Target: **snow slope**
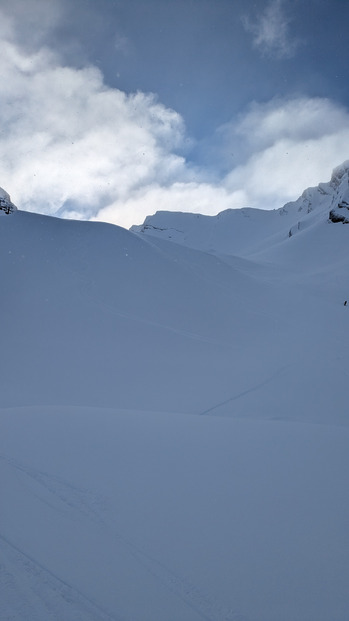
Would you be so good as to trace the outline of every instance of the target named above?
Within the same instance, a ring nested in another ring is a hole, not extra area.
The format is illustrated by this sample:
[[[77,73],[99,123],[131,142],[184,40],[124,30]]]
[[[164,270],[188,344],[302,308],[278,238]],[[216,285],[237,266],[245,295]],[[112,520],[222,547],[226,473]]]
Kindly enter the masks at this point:
[[[348,167],[342,166],[327,185],[306,192],[300,200],[279,212],[223,214],[215,219],[198,218],[179,243],[170,243],[165,231],[151,236],[104,224],[67,221],[16,211],[0,219],[1,296],[0,467],[2,499],[0,510],[1,581],[0,618],[15,621],[77,620],[178,621],[346,621],[349,602],[348,514],[347,475],[349,460],[348,398],[349,374],[348,308],[343,303],[349,296],[349,226],[328,221],[329,209],[345,199]],[[234,248],[228,234],[234,218]],[[166,223],[181,216],[160,215]],[[181,222],[190,222],[191,215],[182,215]]]
[[[348,501],[347,496],[348,428],[331,425],[313,425],[162,413],[150,413],[92,408],[33,407],[2,410],[0,439],[2,488],[7,494],[1,509],[1,553],[2,575],[1,619],[15,619],[103,621],[108,619],[154,621],[242,620],[261,621],[345,621],[348,608]]]
[[[296,201],[288,203],[279,209],[268,211],[248,208],[224,211],[215,216],[206,216],[198,214],[158,211],[155,215],[147,217],[142,225],[130,227],[133,232],[168,240],[207,252],[219,254],[230,254],[247,257],[274,246],[319,220],[327,221],[331,210],[338,210],[338,205],[349,203],[349,159],[334,170],[330,182],[320,184],[314,188],[308,188]]]
[[[347,346],[344,338],[348,317],[343,302],[348,292],[347,229],[345,225],[321,223],[302,234],[288,239],[283,250],[283,265],[262,262],[220,258],[175,244],[138,236],[114,226],[92,223],[71,222],[18,212],[1,220],[0,240],[2,272],[1,288],[7,304],[1,307],[2,349],[6,363],[0,377],[1,405],[89,405],[167,411],[225,414],[239,416],[327,421],[330,406],[344,404],[347,397]],[[335,421],[341,423],[346,414],[340,406],[331,413]],[[331,250],[324,257],[326,243]]]

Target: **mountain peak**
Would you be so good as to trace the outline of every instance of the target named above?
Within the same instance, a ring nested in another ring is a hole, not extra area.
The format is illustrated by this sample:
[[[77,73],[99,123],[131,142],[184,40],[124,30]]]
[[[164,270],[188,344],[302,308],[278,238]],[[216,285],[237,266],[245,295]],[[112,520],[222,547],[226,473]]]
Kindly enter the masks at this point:
[[[12,202],[10,196],[4,189],[0,187],[0,213],[10,214],[17,210],[17,208]]]
[[[343,177],[346,176],[346,179],[348,183],[349,165],[349,160],[347,160],[335,168],[334,169],[332,173],[331,180],[331,184],[336,187],[343,181]]]

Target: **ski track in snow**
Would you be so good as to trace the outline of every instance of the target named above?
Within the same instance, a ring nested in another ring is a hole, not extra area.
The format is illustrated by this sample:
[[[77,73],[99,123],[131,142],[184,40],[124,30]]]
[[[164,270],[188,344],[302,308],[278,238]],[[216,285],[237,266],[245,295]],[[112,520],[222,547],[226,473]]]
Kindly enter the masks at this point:
[[[192,609],[199,617],[207,621],[243,621],[240,615],[222,606],[218,601],[204,593],[186,578],[179,576],[162,563],[156,560],[142,550],[132,542],[119,535],[116,538],[124,544],[128,549],[133,558],[139,562],[152,576],[186,605]]]
[[[127,550],[128,554],[162,586],[195,612],[198,617],[207,621],[245,621],[238,612],[229,610],[212,597],[204,593],[185,577],[178,575],[163,563],[155,559],[132,541],[116,531],[112,520],[108,518],[108,501],[87,489],[81,489],[56,476],[32,468],[1,454],[0,458],[27,478],[42,487],[47,495],[44,500],[41,494],[39,498],[56,511],[76,510],[86,518],[98,524],[104,531],[108,530],[110,539]],[[6,612],[0,619],[28,621],[26,617],[21,616],[21,608],[27,612],[33,604],[33,597],[37,600],[39,608],[44,610],[47,619],[71,621],[124,621],[121,617],[111,615],[103,610],[100,606],[14,545],[4,536],[0,534],[1,547],[5,550],[1,557],[8,562],[1,567],[2,581],[7,593],[7,601],[18,602],[11,605],[11,614]],[[13,608],[18,610],[13,617]],[[31,494],[36,495],[35,491],[31,488]],[[65,607],[74,608],[70,612]]]
[[[0,567],[2,590],[2,601],[0,605],[1,617],[2,621],[26,621],[40,619],[55,621],[125,621],[121,617],[109,614],[98,604],[57,576],[50,570],[22,551],[0,534],[0,546],[1,556]],[[4,596],[6,590],[6,600]]]
[[[221,407],[230,403],[232,403],[245,396],[248,394],[255,392],[272,382],[276,378],[281,375],[281,374],[292,365],[287,365],[282,367],[271,376],[263,381],[254,386],[217,404],[216,404],[198,414],[202,416],[210,414]]]
[[[40,471],[24,465],[13,459],[0,454],[0,459],[6,461],[10,466],[19,471],[39,485],[48,493],[48,500],[46,496],[46,503],[57,511],[57,506],[50,502],[50,498],[58,499],[66,508],[75,510],[103,526],[104,523],[101,517],[101,512],[105,507],[107,501],[102,496],[98,496],[87,489],[81,489],[58,477]],[[42,495],[39,500],[43,500]],[[33,490],[30,491],[35,494]]]

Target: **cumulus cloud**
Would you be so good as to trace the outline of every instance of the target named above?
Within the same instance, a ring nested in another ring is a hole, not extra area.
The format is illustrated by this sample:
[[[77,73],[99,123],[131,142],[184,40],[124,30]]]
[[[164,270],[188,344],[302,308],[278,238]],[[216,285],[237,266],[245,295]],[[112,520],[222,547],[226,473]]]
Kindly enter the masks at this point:
[[[290,100],[276,99],[264,104],[253,103],[239,118],[217,130],[226,158],[232,151],[240,153],[240,164],[234,167],[217,183],[202,180],[184,183],[179,180],[166,187],[155,183],[131,193],[124,204],[130,223],[136,223],[138,215],[149,214],[156,210],[179,210],[213,214],[228,208],[252,207],[275,210],[291,200],[295,200],[306,188],[328,180],[334,167],[348,159],[349,127],[349,113],[347,109],[328,99],[303,97]],[[118,212],[114,204],[99,212],[98,219],[117,222],[116,216]]]
[[[1,5],[0,36],[15,41],[20,41],[23,49],[32,50],[45,43],[57,26],[63,22],[66,8],[66,0],[1,0]]]
[[[139,92],[129,95],[105,85],[101,72],[95,67],[76,68],[64,65],[60,56],[46,47],[39,45],[35,51],[22,48],[16,40],[14,24],[9,21],[2,33],[0,67],[3,82],[1,95],[3,103],[0,109],[0,176],[2,184],[10,191],[13,199],[20,208],[68,218],[105,220],[126,226],[139,222],[157,209],[186,210],[214,213],[226,208],[240,206],[244,195],[240,190],[229,192],[222,186],[205,181],[205,172],[188,165],[182,153],[189,140],[181,116],[158,102],[156,96]]]
[[[179,114],[161,104],[154,95],[140,92],[131,95],[107,86],[100,71],[93,66],[78,68],[66,65],[60,56],[41,43],[31,47],[19,45],[15,21],[0,13],[0,72],[1,76],[0,135],[0,183],[9,193],[19,208],[68,218],[102,220],[129,227],[157,210],[189,211],[214,214],[226,208],[249,207],[276,208],[297,197],[306,187],[329,179],[332,168],[348,158],[349,112],[330,100],[303,97],[290,100],[277,99],[264,104],[253,103],[240,117],[218,130],[215,146],[215,157],[231,161],[231,152],[235,154],[235,166],[220,178],[218,171],[188,164],[184,156],[188,139],[183,120]]]
[[[346,109],[327,99],[319,98],[296,98],[292,100],[276,99],[266,104],[253,104],[237,123],[226,127],[234,141],[234,135],[237,140],[244,143],[245,153],[245,161],[229,173],[225,180],[225,185],[228,190],[233,192],[242,187],[244,188],[250,205],[269,209],[276,208],[299,195],[307,187],[329,179],[331,168],[348,158],[349,114]]]
[[[290,20],[285,13],[283,0],[271,0],[268,4],[263,12],[253,20],[248,17],[243,18],[243,22],[245,29],[253,35],[253,43],[254,47],[260,50],[263,54],[281,59],[282,58],[290,58],[294,56],[299,45],[299,41],[290,35]]]
[[[144,187],[130,195],[123,204],[124,210],[124,225],[129,228],[132,224],[141,224],[146,216],[159,210],[172,211],[187,211],[209,215],[215,214],[226,209],[237,208],[247,205],[248,197],[243,190],[228,191],[223,185],[214,185],[203,182],[176,182],[167,188],[156,183]],[[107,206],[100,210],[95,220],[107,221],[118,225],[118,203]]]
[[[179,176],[184,180],[188,175],[183,157],[175,152],[183,143],[184,127],[181,116],[157,102],[155,95],[139,93],[129,95],[106,86],[98,69],[91,67],[80,69],[62,66],[55,54],[44,48],[35,53],[24,53],[15,43],[3,39],[1,44],[0,71],[2,76],[0,120],[2,129],[0,139],[0,174],[3,184],[9,186],[18,204],[28,210],[32,202],[48,213],[82,211],[85,217],[94,215],[103,205],[117,201],[120,206],[131,192],[158,179],[165,187]]]

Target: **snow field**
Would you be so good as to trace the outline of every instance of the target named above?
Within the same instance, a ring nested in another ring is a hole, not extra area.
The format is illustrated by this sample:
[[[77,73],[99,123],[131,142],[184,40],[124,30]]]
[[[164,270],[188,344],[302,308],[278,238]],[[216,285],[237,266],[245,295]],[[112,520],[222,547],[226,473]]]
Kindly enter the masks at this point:
[[[0,374],[0,551],[1,581],[0,618],[13,621],[224,621],[347,621],[349,604],[348,513],[347,475],[349,463],[348,421],[349,377],[348,309],[343,302],[349,298],[348,226],[328,222],[328,209],[347,195],[348,166],[338,169],[331,182],[306,191],[299,200],[274,213],[241,210],[206,219],[188,214],[155,214],[136,234],[110,225],[65,221],[16,211],[0,220],[0,340],[2,364]]]
[[[1,412],[2,485],[9,491],[1,518],[1,545],[5,547],[5,571],[12,576],[13,584],[2,601],[2,610],[12,609],[12,598],[22,602],[22,589],[38,620],[47,619],[45,607],[50,606],[50,618],[81,619],[186,619],[248,619],[252,621],[307,620],[316,615],[317,620],[342,620],[347,603],[348,558],[346,550],[349,503],[347,497],[348,429],[343,427],[274,421],[248,421],[217,417],[86,408],[13,408]],[[15,619],[24,619],[23,612],[17,611]]]

